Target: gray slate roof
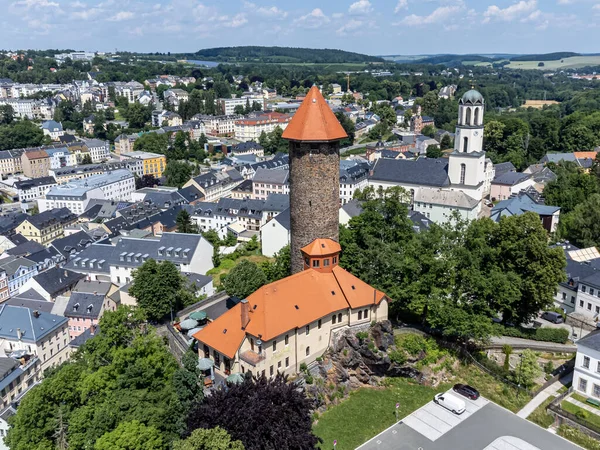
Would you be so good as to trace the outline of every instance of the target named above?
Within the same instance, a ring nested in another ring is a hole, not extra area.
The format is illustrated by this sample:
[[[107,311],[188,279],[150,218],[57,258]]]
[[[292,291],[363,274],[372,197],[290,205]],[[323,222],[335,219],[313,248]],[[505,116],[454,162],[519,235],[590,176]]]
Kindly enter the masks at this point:
[[[494,164],[495,174],[497,175],[508,172],[512,172],[516,171],[516,167],[511,163],[513,162],[506,162],[502,163]]]
[[[393,182],[401,184],[409,184],[442,187],[446,187],[450,184],[447,172],[448,166],[448,160],[444,158],[431,159],[423,158],[415,160],[401,160],[379,159],[376,163],[373,169],[373,173],[369,178],[376,181],[382,181]]]
[[[77,282],[85,277],[86,275],[57,267],[54,267],[39,274],[34,277],[34,280],[39,283],[42,288],[51,296],[55,296],[67,290],[70,290]]]
[[[352,218],[357,216],[361,214],[363,210],[360,200],[352,199],[344,205],[343,204],[342,209],[348,216]]]
[[[506,217],[510,216],[521,215],[527,212],[533,212],[539,215],[552,215],[561,210],[560,207],[540,204],[535,202],[530,196],[525,193],[521,193],[516,196],[499,202],[492,208],[490,218],[495,221],[499,221],[501,217]]]
[[[253,183],[267,183],[284,184],[288,182],[289,176],[289,171],[285,169],[279,169],[273,170],[258,168],[253,178]]]
[[[531,178],[531,174],[528,174],[516,172],[506,172],[497,174],[491,184],[497,184],[504,185],[513,186],[522,182],[530,178]]]
[[[72,292],[71,296],[64,313],[66,317],[73,318],[94,319],[98,319],[101,311],[105,296],[101,294],[97,294],[81,292]]]
[[[289,195],[273,193],[268,195],[266,200],[264,202],[263,211],[283,211],[289,207]]]
[[[275,217],[274,218],[277,222],[281,224],[285,229],[290,230],[291,228],[290,210],[288,207],[287,209],[283,211]]]
[[[577,346],[581,346],[587,348],[597,351],[600,351],[600,330],[595,330],[584,337],[580,339],[576,342]]]
[[[39,342],[43,338],[59,329],[68,322],[67,318],[43,312],[34,313],[34,311],[28,308],[2,304],[0,307],[0,338],[14,340],[18,340],[17,329],[22,332],[22,341],[33,343]]]
[[[69,235],[59,239],[54,240],[51,244],[52,248],[53,247],[66,258],[71,254],[82,250],[93,243],[93,239],[84,231],[79,231],[79,232]]]

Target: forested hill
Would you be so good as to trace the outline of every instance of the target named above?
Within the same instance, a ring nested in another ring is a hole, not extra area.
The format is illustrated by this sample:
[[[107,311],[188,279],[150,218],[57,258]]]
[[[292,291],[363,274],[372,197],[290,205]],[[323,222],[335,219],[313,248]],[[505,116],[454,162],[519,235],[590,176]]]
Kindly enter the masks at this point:
[[[223,47],[199,50],[194,56],[198,58],[217,61],[238,62],[258,62],[281,63],[353,63],[376,62],[385,62],[382,58],[334,49],[320,49],[281,47],[240,46],[236,47]]]
[[[554,61],[559,60],[570,57],[581,56],[581,54],[572,52],[554,52],[556,53],[538,54],[526,55],[522,55],[511,58],[511,61]]]

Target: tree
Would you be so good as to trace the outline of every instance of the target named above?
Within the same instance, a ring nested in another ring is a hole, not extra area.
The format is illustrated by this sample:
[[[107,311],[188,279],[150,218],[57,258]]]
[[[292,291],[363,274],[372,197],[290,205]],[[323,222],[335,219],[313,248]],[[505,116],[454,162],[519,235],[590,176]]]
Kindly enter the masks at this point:
[[[127,119],[129,123],[129,127],[136,129],[142,129],[151,118],[151,107],[146,107],[137,102],[132,104],[127,107],[123,114]]]
[[[135,140],[134,147],[134,151],[142,151],[161,154],[166,155],[168,150],[169,143],[169,139],[166,134],[150,133],[146,133]]]
[[[442,150],[449,149],[453,147],[452,139],[449,134],[444,134],[442,138],[440,143],[440,147]]]
[[[7,104],[5,105],[1,105],[0,108],[0,124],[5,124],[7,125],[12,123],[14,119],[14,112],[13,107]]]
[[[218,426],[210,429],[202,429],[202,428],[194,430],[188,438],[182,441],[178,441],[174,443],[173,450],[244,450],[244,447],[241,441],[232,440],[230,435],[224,430]]]
[[[520,360],[514,371],[514,380],[521,386],[528,388],[534,385],[534,381],[542,374],[542,370],[538,362],[536,353],[529,349],[524,349],[520,356]]]
[[[93,162],[90,155],[89,154],[85,154],[82,159],[81,162],[81,164],[85,165],[88,164],[92,164]]]
[[[168,261],[157,262],[153,259],[148,259],[145,263],[133,272],[133,280],[129,292],[132,296],[136,298],[138,304],[147,314],[150,319],[156,320],[160,320],[170,313],[177,310],[181,306],[180,293],[184,285],[183,279],[177,268],[172,262]]]
[[[267,282],[270,283],[289,276],[291,272],[291,253],[290,246],[286,245],[275,254],[273,262],[265,261],[261,267],[265,274]]]
[[[40,127],[28,120],[21,120],[8,125],[0,125],[0,150],[6,150],[40,146],[44,141],[44,135]]]
[[[166,178],[166,185],[181,188],[188,180],[189,182],[192,172],[192,167],[186,162],[181,162],[173,160],[168,162],[163,174]]]
[[[105,434],[97,441],[94,447],[95,450],[163,450],[167,448],[163,441],[159,431],[155,428],[144,424],[136,420],[133,421],[120,423],[115,430]]]
[[[504,365],[504,369],[508,374],[510,367],[510,356],[513,352],[513,347],[507,344],[502,345],[502,352],[505,356]]]
[[[198,233],[198,229],[196,224],[192,222],[191,217],[189,213],[186,209],[182,209],[178,214],[176,220],[177,232],[182,233],[189,233],[196,234]]]
[[[266,277],[264,272],[254,263],[248,260],[243,260],[232,269],[227,275],[224,280],[222,278],[222,283],[227,293],[231,296],[236,296],[243,299],[247,297],[266,283]]]
[[[132,437],[140,432],[141,426],[135,432],[127,433],[131,426],[121,426],[119,433],[111,433],[121,424],[136,421],[144,425],[146,429],[143,434],[146,441],[157,443],[159,436],[165,445],[156,447],[131,447],[140,448],[163,449],[183,431],[184,414],[172,384],[173,374],[178,367],[176,360],[169,352],[162,338],[157,335],[152,327],[147,326],[143,312],[138,308],[121,306],[115,311],[106,311],[100,320],[99,332],[85,343],[69,361],[46,373],[43,382],[30,391],[21,401],[17,412],[11,419],[11,426],[5,441],[13,450],[52,449],[64,442],[64,428],[67,433],[68,448],[72,450],[91,448],[106,434],[111,434],[103,442],[117,444],[117,435]],[[102,449],[123,447],[103,446]],[[59,433],[61,421],[63,432]]]
[[[438,145],[436,145],[432,144],[427,147],[426,154],[427,158],[439,158],[443,156],[443,154]]]
[[[198,361],[198,353],[192,349],[188,349],[182,358],[182,367],[177,370],[173,376],[173,385],[181,404],[187,415],[193,404],[203,400],[204,394],[203,390],[204,386],[202,374],[197,367]]]
[[[285,376],[278,373],[274,378],[268,379],[264,376],[255,379],[247,378],[243,382],[215,392],[193,408],[188,419],[188,429],[192,431],[198,429],[211,429],[218,426],[227,431],[233,439],[241,441],[246,450],[273,450],[285,448],[300,450],[310,450],[315,449],[320,440],[312,434],[311,401],[292,383],[288,383]]]
[[[136,189],[140,189],[146,187],[152,187],[156,186],[160,184],[159,180],[152,174],[145,174],[140,178],[136,176]]]
[[[559,226],[559,233],[560,237],[569,241],[582,248],[586,248],[596,246],[600,246],[600,194],[592,194],[584,202],[577,205],[573,211],[562,214]]]
[[[243,105],[236,105],[234,108],[234,114],[238,115],[242,115],[246,113]]]
[[[355,125],[353,121],[342,112],[340,111],[335,113],[338,120],[344,129],[348,137],[340,141],[340,146],[349,146],[354,143],[355,133]]]
[[[432,125],[426,125],[426,126],[422,128],[421,133],[425,136],[432,138],[435,136],[435,127]]]

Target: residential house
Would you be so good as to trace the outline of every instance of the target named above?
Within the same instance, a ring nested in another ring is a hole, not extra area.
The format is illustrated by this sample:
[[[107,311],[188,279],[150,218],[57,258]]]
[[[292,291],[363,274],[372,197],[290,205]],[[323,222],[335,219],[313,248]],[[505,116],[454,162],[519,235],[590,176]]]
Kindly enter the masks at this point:
[[[0,175],[4,176],[9,175],[20,173],[23,171],[22,166],[22,161],[21,156],[23,152],[18,150],[6,150],[4,151],[0,151]]]
[[[160,239],[118,238],[113,244],[95,243],[83,250],[64,266],[68,269],[81,273],[88,274],[91,280],[110,281],[120,287],[132,281],[132,271],[151,258],[160,262],[167,260],[173,262],[183,272],[190,272],[204,274],[213,267],[212,258],[213,252],[212,245],[200,235],[196,234],[172,233],[163,233]]]
[[[163,95],[164,101],[168,104],[176,108],[183,102],[187,102],[189,99],[189,93],[182,89],[177,88],[171,89],[165,91]]]
[[[208,297],[212,296],[215,292],[213,284],[213,278],[210,276],[193,273],[189,273],[183,272],[182,275],[186,278],[187,285],[192,292],[198,297],[203,296]]]
[[[243,178],[236,169],[230,169],[230,170],[218,172],[209,172],[190,179],[183,187],[195,186],[204,195],[205,201],[213,201],[230,195],[232,190],[243,181]]]
[[[574,368],[572,385],[575,392],[585,397],[600,399],[600,330],[596,330],[584,337],[576,341],[577,351]]]
[[[252,181],[253,185],[253,198],[259,200],[264,200],[271,194],[289,194],[289,170],[273,170],[258,168],[255,173]]]
[[[46,246],[50,244],[53,240],[64,236],[64,227],[75,222],[77,218],[68,208],[58,208],[56,209],[48,209],[27,218],[16,228],[17,232],[26,238],[30,240]]]
[[[42,123],[41,127],[44,135],[50,137],[52,141],[58,141],[60,136],[64,135],[63,127],[62,124],[53,120],[49,120]]]
[[[71,294],[63,315],[69,319],[69,334],[72,340],[92,327],[98,325],[100,319],[105,311],[115,311],[118,305],[110,296],[118,290],[116,286],[109,282],[83,279],[77,283]]]
[[[95,115],[91,115],[89,116],[84,118],[83,121],[83,132],[86,134],[90,134],[91,136],[94,132],[95,119]]]
[[[75,254],[90,246],[94,241],[90,235],[84,231],[79,231],[61,238],[53,240],[50,245],[63,256],[63,258],[67,261]]]
[[[215,372],[223,376],[235,372],[248,373],[255,375],[273,376],[277,373],[295,374],[300,371],[300,365],[310,365],[328,350],[332,333],[344,329],[357,329],[374,321],[386,320],[388,316],[388,299],[384,293],[378,291],[338,266],[338,260],[341,248],[336,242],[326,239],[318,239],[302,249],[306,270],[262,287],[192,336],[198,341],[199,356],[213,359]]]
[[[46,177],[42,177],[16,182],[15,186],[19,199],[19,201],[24,203],[36,200],[44,197],[50,188],[57,185],[57,183],[53,177],[48,176]]]
[[[420,189],[415,192],[413,205],[414,211],[419,212],[432,221],[439,224],[445,223],[451,220],[456,213],[460,219],[469,221],[477,219],[481,201],[473,198],[463,192],[459,191],[424,189]]]
[[[67,184],[54,187],[50,189],[43,199],[38,199],[38,205],[41,212],[54,208],[61,207],[65,207],[76,214],[81,214],[86,210],[90,200],[95,199],[126,201],[131,200],[132,193],[135,191],[135,180],[133,175],[128,169],[119,169],[98,175],[91,176],[85,179],[73,180]]]
[[[5,414],[11,409],[16,408],[21,398],[34,386],[41,381],[42,375],[40,359],[32,355],[28,354],[21,358],[4,356],[0,357],[0,391],[2,394],[0,400],[0,417],[6,417]],[[0,431],[0,450],[9,450],[3,442],[7,430]]]
[[[290,232],[291,228],[290,221],[290,212],[288,208],[277,215],[260,229],[261,237],[261,244],[262,254],[268,257],[272,257],[284,247],[290,244]]]
[[[535,184],[533,178],[530,174],[515,172],[511,172],[499,173],[497,171],[495,177],[491,184],[491,189],[490,196],[493,201],[500,200],[505,200],[512,196],[517,194],[522,191]]]
[[[253,181],[250,179],[246,179],[231,191],[231,197],[241,199],[248,198],[252,198],[253,194]]]
[[[20,292],[24,292],[30,289],[34,290],[43,298],[47,301],[55,302],[58,296],[68,296],[76,284],[86,276],[84,274],[78,273],[58,267],[54,267],[36,275],[30,279],[20,288]]]
[[[247,155],[255,155],[259,157],[264,157],[264,150],[263,146],[253,140],[250,140],[243,142],[232,147],[231,154],[236,156]]]
[[[90,157],[93,163],[99,163],[108,160],[110,157],[110,145],[109,141],[104,141],[97,139],[84,139],[85,144],[89,150]]]
[[[256,101],[260,106],[262,110],[266,109],[266,102],[262,94],[258,95],[247,95],[237,98],[221,98],[216,100],[217,107],[226,115],[231,115],[235,114],[235,109],[237,106],[246,107],[248,103],[251,107]]]
[[[40,372],[42,373],[48,368],[59,365],[69,359],[70,354],[67,318],[22,307],[3,304],[0,307],[0,347],[7,353],[22,350],[27,354],[36,356],[41,360]]]
[[[355,160],[342,160],[340,163],[340,201],[342,205],[352,200],[356,191],[363,189],[368,186],[368,178],[370,169],[370,165],[368,163]]]
[[[24,175],[30,178],[34,178],[45,177],[49,175],[50,165],[50,159],[48,154],[43,150],[33,150],[29,151],[24,151],[21,156],[22,172],[23,170]]]
[[[141,151],[132,151],[134,152],[121,153],[121,159],[131,158],[132,159],[137,159],[143,161],[143,175],[152,175],[159,179],[162,175],[166,167],[166,156],[161,154]]]
[[[117,155],[121,155],[125,153],[129,153],[133,151],[135,141],[140,137],[136,134],[129,134],[131,135],[124,134],[120,134],[115,140],[115,152]]]
[[[235,120],[234,125],[234,134],[235,138],[243,142],[252,141],[258,141],[263,132],[267,134],[272,132],[278,127],[284,131],[292,117],[290,114],[286,114],[275,112],[270,112],[268,113],[254,114]]]
[[[560,212],[560,207],[546,205],[538,201],[531,195],[525,192],[521,192],[514,196],[499,202],[491,209],[491,219],[498,222],[504,217],[517,216],[529,212],[535,213],[539,216],[543,226],[550,233],[556,232],[558,227]]]
[[[11,296],[19,292],[20,289],[27,281],[38,273],[36,263],[26,258],[13,256],[9,256],[0,259],[0,271],[2,271],[6,274],[6,278],[8,285],[8,294]],[[5,296],[4,288],[0,288],[0,295]],[[1,284],[2,280],[0,280],[0,286]]]
[[[45,150],[48,155],[50,159],[50,169],[49,173],[52,174],[52,170],[57,169],[64,167],[71,166],[75,166],[77,163],[77,156],[69,151],[68,147],[64,146],[65,147],[53,148],[46,147]]]

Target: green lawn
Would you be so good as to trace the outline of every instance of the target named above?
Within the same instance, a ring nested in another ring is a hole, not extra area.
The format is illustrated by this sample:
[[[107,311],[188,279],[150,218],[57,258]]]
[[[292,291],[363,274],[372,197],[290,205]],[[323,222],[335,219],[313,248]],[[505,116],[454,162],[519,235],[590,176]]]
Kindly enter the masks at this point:
[[[579,401],[584,403],[589,406],[596,409],[600,409],[600,407],[598,407],[592,404],[586,403],[586,401],[588,397],[581,395],[577,393],[574,393],[570,396],[573,398]]]
[[[426,387],[404,379],[389,379],[386,387],[380,388],[363,388],[351,393],[349,397],[340,404],[322,414],[313,428],[314,433],[323,439],[322,450],[329,450],[333,448],[333,440],[336,439],[338,443],[336,450],[353,450],[391,425],[396,421],[395,414],[395,403],[400,403],[398,414],[401,419],[430,401],[436,393],[445,391],[451,386],[443,385],[436,388]]]
[[[554,423],[554,419],[551,415],[547,413],[546,408],[554,399],[554,397],[550,397],[545,401],[537,408],[533,411],[527,419],[532,422],[546,429]]]
[[[561,408],[566,411],[579,416],[583,419],[599,427],[600,427],[600,416],[584,409],[567,401],[563,401],[561,404]]]

